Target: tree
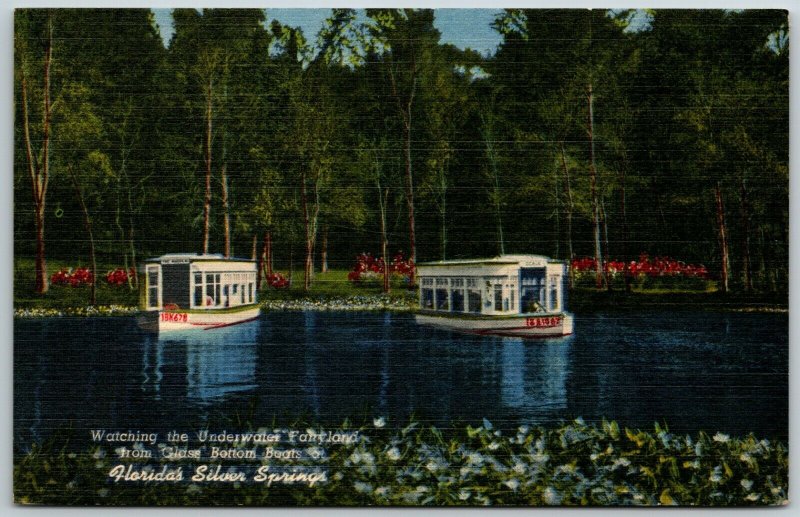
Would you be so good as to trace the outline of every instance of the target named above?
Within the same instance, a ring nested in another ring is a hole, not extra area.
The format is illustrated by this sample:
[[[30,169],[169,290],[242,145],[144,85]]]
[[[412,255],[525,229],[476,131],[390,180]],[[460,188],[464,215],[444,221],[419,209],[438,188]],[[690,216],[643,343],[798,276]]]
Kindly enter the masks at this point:
[[[51,121],[53,106],[51,91],[51,72],[53,60],[53,31],[54,23],[52,11],[28,10],[17,10],[15,18],[15,59],[18,64],[16,68],[21,95],[22,119],[26,160],[33,198],[36,233],[35,292],[44,295],[48,290],[47,267],[45,253],[45,216],[46,200],[50,176],[50,153]],[[41,120],[35,124],[31,124],[30,103],[41,105]],[[33,72],[40,59],[42,68],[40,73]],[[34,131],[38,132],[38,137],[31,136]],[[37,150],[36,141],[41,142]]]
[[[369,26],[370,34],[374,41],[373,46],[383,48],[384,52],[380,55],[385,73],[389,81],[391,92],[402,127],[403,154],[405,165],[404,171],[408,224],[409,251],[412,262],[417,263],[416,235],[412,143],[415,100],[426,65],[431,56],[432,49],[438,44],[440,33],[433,26],[434,15],[432,10],[367,10],[367,14],[373,22]]]

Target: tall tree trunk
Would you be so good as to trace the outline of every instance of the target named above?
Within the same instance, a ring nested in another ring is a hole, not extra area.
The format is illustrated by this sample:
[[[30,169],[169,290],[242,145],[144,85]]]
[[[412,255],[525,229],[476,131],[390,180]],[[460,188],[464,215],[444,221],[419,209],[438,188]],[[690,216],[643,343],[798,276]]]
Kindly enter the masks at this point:
[[[257,249],[258,245],[258,239],[257,234],[254,233],[252,238],[251,257],[254,262],[258,259],[258,253]]]
[[[505,252],[501,206],[501,194],[499,182],[499,175],[497,167],[497,158],[494,150],[493,131],[490,112],[488,120],[484,114],[480,115],[482,116],[483,129],[482,133],[487,155],[493,178],[493,192],[492,197],[494,208],[497,227],[497,232],[499,243],[499,254],[504,256]]]
[[[626,165],[623,165],[621,172],[621,202],[622,224],[622,256],[624,263],[623,276],[626,292],[631,292],[632,288],[632,277],[629,266],[631,261],[628,252],[628,232],[626,208]]]
[[[267,275],[272,276],[273,274],[273,259],[272,246],[271,231],[267,231],[265,234],[266,260],[266,268]]]
[[[204,209],[203,230],[202,253],[206,255],[209,251],[210,227],[211,191],[212,150],[212,108],[213,78],[209,75],[208,84],[206,114],[205,149],[205,188]]]
[[[385,188],[385,193],[381,199],[380,211],[381,213],[381,242],[382,254],[384,258],[384,267],[383,290],[385,293],[389,293],[391,288],[390,279],[390,273],[388,259],[388,241],[386,217],[386,211],[389,193],[389,188]],[[379,186],[378,184],[380,194],[380,183]]]
[[[290,245],[289,262],[288,282],[290,288],[293,287],[293,257],[294,245],[293,241]]]
[[[45,294],[48,290],[47,267],[45,253],[45,218],[46,196],[49,180],[49,145],[52,107],[50,93],[50,80],[53,44],[52,31],[52,19],[48,19],[48,34],[44,58],[42,116],[42,132],[41,147],[38,153],[34,152],[30,129],[28,102],[28,88],[24,65],[20,66],[21,74],[21,87],[23,114],[23,127],[29,176],[31,181],[33,199],[34,203],[34,215],[36,234],[35,282],[34,288],[36,293]]]
[[[606,284],[607,290],[612,291],[612,285],[609,271],[607,265],[608,260],[610,260],[610,250],[608,232],[608,227],[607,216],[605,208],[604,198],[600,197],[600,204],[602,220],[603,234],[603,242],[605,250],[606,260],[606,264],[604,264],[604,279]]]
[[[714,190],[716,206],[716,212],[721,261],[721,287],[723,293],[727,293],[729,289],[729,257],[727,237],[727,232],[725,220],[721,183],[717,182]]]
[[[378,193],[381,239],[381,252],[384,259],[383,291],[386,293],[390,292],[390,274],[388,258],[387,254],[388,250],[388,243],[386,217],[388,198],[390,190],[388,187],[383,189],[381,183],[381,166],[376,153],[375,156],[375,182]]]
[[[36,249],[35,272],[35,291],[40,294],[45,294],[48,289],[47,268],[45,254],[44,219],[44,206],[40,204],[34,207],[35,214],[36,232]]]
[[[258,259],[257,272],[257,283],[258,289],[262,289],[268,275],[265,273],[266,265],[266,261],[267,241],[265,236],[264,242],[262,246],[261,252]]]
[[[388,241],[386,236],[385,225],[385,220],[382,219],[381,223],[381,230],[382,234],[381,245],[382,255],[384,259],[383,284],[383,292],[388,293],[390,292],[390,280],[391,274],[390,270],[389,259],[387,255],[388,247]]]
[[[603,263],[601,250],[600,235],[599,206],[597,194],[597,185],[595,160],[594,151],[593,124],[593,101],[592,84],[589,82],[587,99],[588,103],[588,134],[590,146],[590,174],[592,217],[594,232],[594,244],[596,268],[596,286],[598,289],[602,288],[603,278]]]
[[[231,255],[231,241],[229,203],[228,184],[226,166],[227,164],[223,161],[221,168],[221,190],[223,210],[224,257],[228,259]]]
[[[416,267],[417,261],[415,227],[414,198],[413,176],[412,171],[411,135],[410,105],[409,108],[408,118],[404,126],[404,139],[405,173],[406,197],[407,203],[409,235],[409,255]],[[415,281],[415,268],[413,268],[411,275],[411,284],[413,285]]]
[[[96,263],[95,246],[90,215],[81,190],[80,185],[71,166],[68,168],[82,211],[84,218],[84,224],[89,241],[92,279],[90,293],[90,305],[94,307],[97,303],[96,298],[97,267]]]
[[[414,195],[414,187],[412,165],[412,152],[411,148],[412,128],[412,110],[417,84],[417,65],[415,59],[412,55],[410,79],[411,86],[406,99],[401,99],[398,90],[392,62],[389,66],[389,73],[393,97],[395,98],[403,122],[403,141],[405,165],[405,182],[409,232],[409,255],[414,265],[411,271],[411,285],[415,283],[415,269],[417,261],[415,226]]]
[[[309,292],[311,284],[311,277],[313,266],[313,244],[312,231],[308,203],[308,199],[306,181],[306,175],[304,171],[301,176],[301,201],[304,221],[305,239],[305,250],[306,252],[304,264],[304,290]]]
[[[740,207],[741,211],[743,235],[742,236],[742,262],[744,286],[744,290],[748,292],[752,290],[751,260],[750,235],[750,221],[751,217],[750,208],[745,178],[740,178]]]
[[[557,167],[553,169],[554,183],[554,189],[553,193],[556,207],[555,212],[556,223],[555,242],[555,253],[553,256],[559,260],[561,257],[560,253],[561,233],[561,213],[560,215],[561,207],[561,202],[560,179]]]
[[[131,267],[133,268],[134,274],[129,276],[129,283],[132,283],[133,288],[139,285],[136,253],[134,237],[134,211],[130,188],[129,188],[127,193],[128,205],[128,243],[131,260]]]
[[[320,259],[321,263],[321,272],[325,274],[328,270],[328,248],[327,250],[328,242],[328,229],[326,225],[323,228],[321,250],[321,255]]]
[[[562,163],[565,179],[565,187],[567,198],[567,237],[569,260],[569,288],[573,287],[572,261],[574,258],[572,231],[572,224],[574,205],[571,188],[569,169],[567,164],[563,140],[560,145]]]
[[[759,223],[757,227],[757,232],[759,248],[759,274],[758,276],[761,289],[766,289],[767,284],[766,253],[765,237],[763,224]]]
[[[441,226],[440,230],[441,252],[441,260],[446,260],[447,239],[446,216],[446,199],[445,195],[442,195],[440,213],[440,222]]]

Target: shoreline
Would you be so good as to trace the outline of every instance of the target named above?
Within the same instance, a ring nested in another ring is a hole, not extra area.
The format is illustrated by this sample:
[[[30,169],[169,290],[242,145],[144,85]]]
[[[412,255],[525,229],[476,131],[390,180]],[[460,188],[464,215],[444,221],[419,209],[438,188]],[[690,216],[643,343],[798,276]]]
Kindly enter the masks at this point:
[[[266,311],[332,311],[365,312],[387,311],[401,313],[413,312],[417,309],[415,301],[382,295],[356,295],[352,296],[335,297],[270,299],[261,302],[260,307]],[[747,305],[732,307],[721,306],[718,302],[710,302],[706,306],[692,307],[678,307],[668,302],[662,305],[648,304],[633,306],[611,307],[605,306],[587,310],[579,310],[572,313],[578,316],[604,312],[644,312],[672,310],[678,312],[689,310],[700,310],[706,312],[720,312],[762,314],[789,314],[789,308],[780,304],[768,305]],[[63,308],[37,307],[14,308],[14,319],[29,319],[75,317],[113,317],[136,316],[143,312],[139,307],[113,304],[109,305],[68,307]],[[581,309],[587,309],[584,303]]]

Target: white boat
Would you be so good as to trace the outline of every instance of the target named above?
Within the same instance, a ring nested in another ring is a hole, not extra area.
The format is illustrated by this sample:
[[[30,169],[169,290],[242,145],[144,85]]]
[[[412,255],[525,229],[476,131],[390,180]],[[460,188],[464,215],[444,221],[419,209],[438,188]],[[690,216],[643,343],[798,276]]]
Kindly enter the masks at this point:
[[[420,284],[419,297],[419,309],[415,317],[418,323],[471,333],[521,337],[555,337],[573,334],[573,315],[566,311],[567,293],[566,263],[537,255],[503,255],[489,259],[452,260],[417,264],[417,275]]]
[[[255,260],[227,258],[217,254],[168,254],[145,261],[141,277],[143,278],[140,302],[144,315],[140,317],[139,324],[146,329],[156,331],[166,331],[200,329],[205,330],[229,326],[258,318],[260,314],[257,298],[256,276],[257,266]]]

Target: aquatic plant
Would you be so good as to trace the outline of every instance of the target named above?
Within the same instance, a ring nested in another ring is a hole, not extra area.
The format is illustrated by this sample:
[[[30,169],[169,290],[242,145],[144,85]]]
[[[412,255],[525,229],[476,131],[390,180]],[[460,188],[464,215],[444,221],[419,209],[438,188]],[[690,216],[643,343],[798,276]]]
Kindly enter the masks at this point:
[[[293,460],[262,459],[253,466],[268,465],[275,471],[302,468],[323,474],[325,481],[315,484],[271,485],[246,481],[235,485],[209,482],[153,483],[114,482],[108,475],[110,467],[120,462],[113,451],[95,446],[76,454],[66,445],[52,440],[15,456],[14,491],[16,502],[35,504],[175,505],[385,505],[550,506],[554,505],[625,506],[727,506],[784,505],[787,501],[788,450],[785,443],[748,436],[738,437],[700,432],[693,436],[677,434],[657,424],[652,432],[620,428],[616,422],[606,421],[594,426],[579,420],[553,428],[521,426],[514,429],[496,429],[486,419],[481,426],[442,429],[413,422],[403,427],[392,427],[389,420],[379,417],[359,429],[358,439],[338,447],[313,446],[317,453]],[[249,468],[240,462],[233,466],[224,463],[222,471],[234,473]],[[158,460],[153,460],[151,472],[164,468]]]

